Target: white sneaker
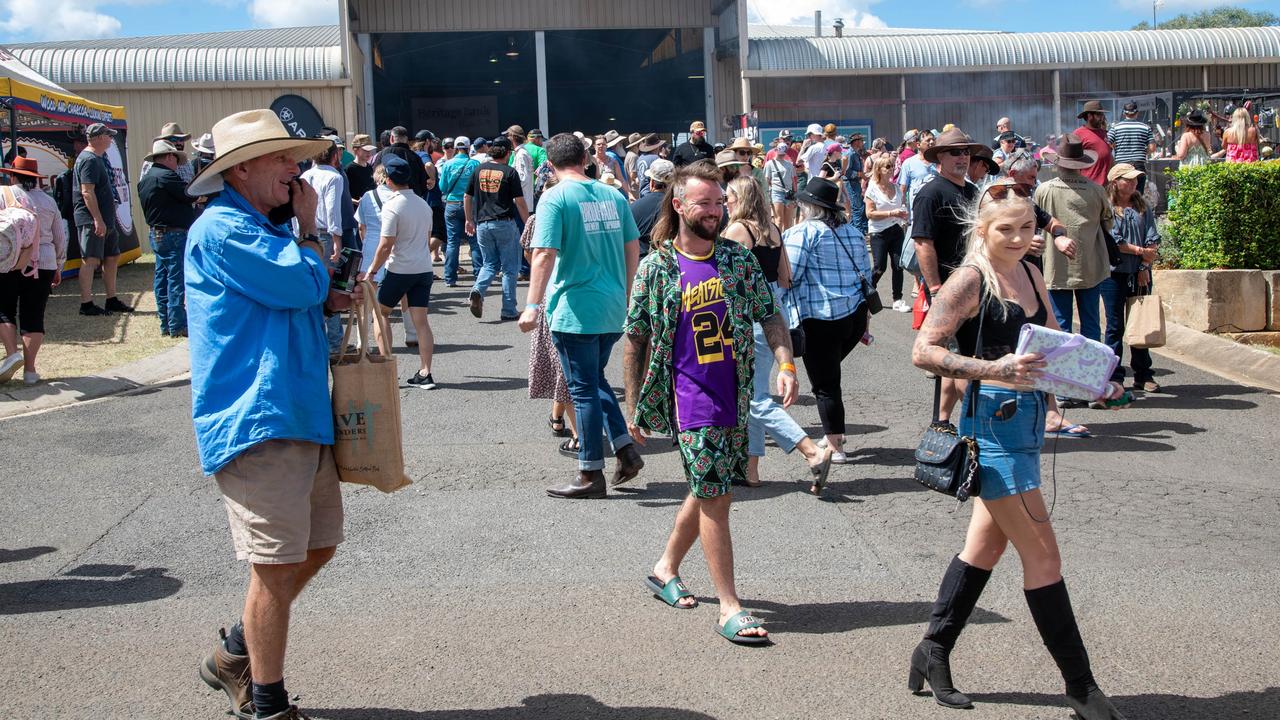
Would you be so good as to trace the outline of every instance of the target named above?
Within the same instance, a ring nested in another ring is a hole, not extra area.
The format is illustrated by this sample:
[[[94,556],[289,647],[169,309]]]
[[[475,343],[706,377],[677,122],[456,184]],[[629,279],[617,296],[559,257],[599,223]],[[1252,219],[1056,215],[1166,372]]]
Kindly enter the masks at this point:
[[[0,383],[6,382],[13,376],[17,369],[22,364],[23,358],[21,352],[16,352],[4,358],[0,363]]]
[[[845,452],[841,451],[832,451],[832,464],[848,464],[848,458]]]
[[[35,372],[24,372],[23,381],[25,385],[31,386],[40,382],[41,378],[39,374]]]
[[[894,301],[892,308],[893,310],[901,313],[908,313],[912,312],[912,306],[901,299]]]

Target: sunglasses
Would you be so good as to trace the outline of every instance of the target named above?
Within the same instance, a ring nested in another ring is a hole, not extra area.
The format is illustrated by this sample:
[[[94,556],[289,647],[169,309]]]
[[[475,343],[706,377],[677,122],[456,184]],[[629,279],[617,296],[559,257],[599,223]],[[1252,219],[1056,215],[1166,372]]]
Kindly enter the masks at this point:
[[[748,150],[739,149],[734,151],[734,155],[746,155],[748,156],[752,154],[752,151]]]
[[[941,153],[952,157],[971,156],[971,150],[965,147],[961,149],[952,149],[942,150]]]
[[[1032,189],[1029,185],[1021,183],[1001,183],[988,186],[984,191],[980,203],[989,197],[994,201],[1002,201],[1009,197],[1010,194],[1023,198],[1030,198],[1032,194]]]

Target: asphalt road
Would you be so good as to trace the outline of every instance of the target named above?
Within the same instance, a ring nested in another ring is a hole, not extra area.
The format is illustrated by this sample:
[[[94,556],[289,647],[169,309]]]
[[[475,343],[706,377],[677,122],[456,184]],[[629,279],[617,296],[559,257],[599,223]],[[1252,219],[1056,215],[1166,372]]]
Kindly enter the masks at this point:
[[[574,473],[546,429],[547,403],[526,399],[527,340],[512,323],[476,322],[465,310],[465,289],[438,294],[432,317],[438,341],[434,391],[404,389],[406,459],[416,484],[394,495],[346,486],[347,541],[295,608],[287,673],[289,687],[314,718],[409,720],[848,718],[959,718],[905,688],[907,663],[947,560],[961,547],[969,509],[917,488],[909,477],[911,452],[928,417],[931,386],[908,362],[909,316],[886,312],[873,320],[874,346],[857,349],[844,365],[853,464],[835,469],[826,498],[806,495],[802,461],[773,449],[763,465],[765,487],[737,491],[732,515],[740,594],[767,621],[777,645],[762,650],[734,647],[716,635],[713,590],[697,547],[682,574],[705,603],[693,612],[675,612],[653,599],[640,584],[659,554],[686,485],[669,442],[651,441],[642,478],[604,501],[552,501],[542,491]],[[0,711],[12,718],[221,718],[226,702],[196,679],[196,667],[218,628],[237,617],[248,573],[234,558],[216,484],[200,475],[190,427],[190,386],[182,383],[1,423],[0,516]],[[1156,358],[1166,391],[1119,412],[1074,411],[1100,436],[1046,447],[1045,493],[1058,499],[1053,520],[1064,555],[1064,570],[1099,681],[1131,719],[1280,718],[1276,641],[1280,634],[1280,502],[1277,498],[1280,398]],[[979,703],[972,718],[1066,718],[1059,677],[1024,607],[1017,556],[1011,551],[997,571],[953,657],[957,683]],[[817,435],[813,399],[804,396],[793,413]],[[402,378],[417,357],[403,352]]]

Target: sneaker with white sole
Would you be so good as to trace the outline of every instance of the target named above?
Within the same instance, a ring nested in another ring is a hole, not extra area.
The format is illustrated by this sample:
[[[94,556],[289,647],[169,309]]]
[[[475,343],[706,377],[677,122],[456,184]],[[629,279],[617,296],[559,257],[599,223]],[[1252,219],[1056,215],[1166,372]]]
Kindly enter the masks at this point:
[[[30,372],[24,372],[23,379],[24,384],[28,386],[32,386],[40,382],[41,376],[34,371]]]
[[[420,371],[405,382],[412,387],[427,390],[435,389],[437,385],[429,373],[424,376]]]
[[[7,382],[15,373],[22,364],[23,360],[23,356],[21,352],[15,352],[3,359],[0,363],[0,383]]]
[[[902,313],[908,313],[912,312],[912,306],[901,299],[894,301],[892,308],[894,311]]]

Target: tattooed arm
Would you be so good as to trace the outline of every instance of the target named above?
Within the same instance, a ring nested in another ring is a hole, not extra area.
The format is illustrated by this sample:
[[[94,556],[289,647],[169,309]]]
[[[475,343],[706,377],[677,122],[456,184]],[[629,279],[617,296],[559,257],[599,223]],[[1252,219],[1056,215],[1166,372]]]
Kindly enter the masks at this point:
[[[646,335],[625,334],[624,338],[623,359],[623,371],[625,398],[627,408],[626,419],[628,430],[634,441],[640,445],[645,445],[645,437],[643,431],[635,425],[635,416],[647,364],[650,338]]]
[[[917,262],[927,288],[932,292],[941,285],[941,276],[939,271],[937,255],[932,239],[917,237],[911,240],[915,243]]]
[[[777,392],[782,397],[784,409],[790,406],[798,396],[798,384],[788,326],[780,313],[775,313],[761,322],[761,326],[769,346],[773,352],[780,369],[777,376]]]
[[[1009,354],[995,361],[982,360],[950,352],[945,345],[967,319],[977,316],[980,291],[980,276],[974,268],[965,267],[957,270],[934,296],[924,323],[919,332],[913,348],[912,359],[916,366],[944,377],[971,380],[988,380],[1017,385],[1028,385],[1044,365],[1041,355],[1033,353],[1022,355]]]

